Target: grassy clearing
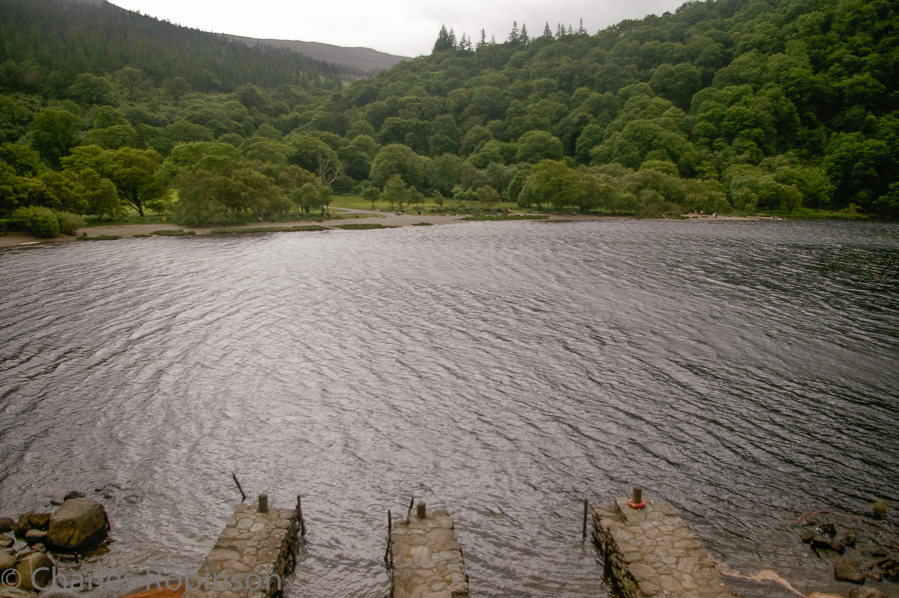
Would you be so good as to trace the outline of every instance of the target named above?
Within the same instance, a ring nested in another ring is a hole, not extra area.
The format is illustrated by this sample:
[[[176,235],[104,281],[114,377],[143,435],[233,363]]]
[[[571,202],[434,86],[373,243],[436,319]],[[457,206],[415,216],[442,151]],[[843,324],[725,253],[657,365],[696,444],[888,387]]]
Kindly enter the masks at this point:
[[[195,231],[179,229],[175,230],[170,229],[161,230],[153,231],[151,235],[162,236],[191,236],[196,234]]]
[[[118,240],[122,238],[121,236],[117,235],[102,235],[90,237],[85,234],[75,238],[80,241],[99,241]]]
[[[386,226],[376,223],[359,223],[355,224],[351,224],[337,225],[333,228],[339,228],[345,230],[364,230],[377,229],[396,228],[391,226]]]
[[[301,225],[303,226],[281,227],[267,227],[245,228],[238,228],[216,229],[209,231],[209,234],[215,235],[236,234],[249,234],[258,233],[281,232],[323,231],[329,228],[317,225]]]

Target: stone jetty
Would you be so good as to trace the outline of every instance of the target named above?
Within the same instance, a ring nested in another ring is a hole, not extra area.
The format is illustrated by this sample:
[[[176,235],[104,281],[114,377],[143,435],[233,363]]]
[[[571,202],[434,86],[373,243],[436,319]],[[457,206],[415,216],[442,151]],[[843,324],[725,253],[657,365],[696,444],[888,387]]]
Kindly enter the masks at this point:
[[[238,506],[195,577],[186,580],[184,598],[270,598],[282,589],[284,576],[290,572],[294,563],[294,553],[299,526],[297,510],[267,509],[267,496],[264,500],[262,495],[258,505],[243,503]]]
[[[592,509],[596,539],[602,551],[607,574],[612,578],[621,596],[629,598],[733,598],[732,590],[715,567],[714,559],[701,545],[686,525],[666,502],[657,500],[644,500],[635,492],[636,503],[625,498],[617,498],[613,507],[596,506]],[[632,508],[629,503],[644,505],[640,508]]]
[[[462,552],[455,533],[453,520],[448,511],[442,510],[427,511],[425,503],[418,503],[415,508],[409,508],[407,520],[394,523],[391,527],[389,553],[392,564],[391,598],[469,598],[469,583],[464,567]]]

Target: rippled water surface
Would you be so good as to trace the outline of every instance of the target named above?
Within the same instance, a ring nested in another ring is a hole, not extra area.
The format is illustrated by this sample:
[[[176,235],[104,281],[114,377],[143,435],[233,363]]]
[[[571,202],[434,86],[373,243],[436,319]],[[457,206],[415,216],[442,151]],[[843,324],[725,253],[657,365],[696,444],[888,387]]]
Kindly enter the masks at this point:
[[[290,507],[300,492],[310,531],[290,596],[383,598],[389,586],[383,563],[387,509],[401,513],[412,495],[453,511],[475,597],[607,597],[592,544],[581,542],[581,502],[608,503],[640,482],[648,497],[669,500],[717,558],[742,571],[771,568],[809,590],[835,590],[830,565],[812,556],[789,525],[800,513],[821,508],[866,515],[871,497],[899,498],[899,227],[888,223],[604,221],[584,223],[478,223],[373,231],[275,234],[242,238],[150,238],[101,243],[73,243],[0,251],[0,516],[41,509],[70,489],[84,489],[107,504],[116,540],[108,554],[81,566],[120,572],[198,567],[240,497],[230,477],[235,472],[250,495],[266,491],[275,507]],[[758,586],[744,587],[745,596],[773,595]]]

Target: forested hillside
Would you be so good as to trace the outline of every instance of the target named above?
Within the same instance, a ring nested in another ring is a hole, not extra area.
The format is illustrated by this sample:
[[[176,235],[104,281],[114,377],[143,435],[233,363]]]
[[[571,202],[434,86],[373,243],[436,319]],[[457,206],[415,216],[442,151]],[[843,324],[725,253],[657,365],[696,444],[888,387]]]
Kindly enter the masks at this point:
[[[305,86],[316,85],[320,77],[333,78],[343,73],[362,75],[361,70],[314,60],[286,49],[263,46],[252,47],[221,36],[179,26],[120,8],[106,2],[90,4],[79,0],[0,0],[0,91],[37,92],[63,98],[78,74],[108,75],[127,66],[141,70],[148,81],[158,85],[180,76],[194,88],[205,91],[232,91],[244,83],[272,87],[285,83]]]
[[[327,206],[332,190],[403,203],[430,197],[478,201],[489,207],[502,198],[535,208],[652,215],[698,210],[709,212],[791,210],[799,206],[862,211],[889,217],[899,216],[899,49],[897,5],[886,0],[713,0],[688,3],[672,14],[621,23],[595,34],[547,24],[534,39],[516,25],[503,43],[457,41],[451,32],[440,31],[433,54],[400,64],[376,78],[331,91],[297,80],[277,80],[281,54],[253,54],[266,78],[252,84],[207,68],[233,47],[199,41],[172,63],[146,58],[152,48],[175,44],[136,35],[140,28],[120,27],[117,52],[104,57],[90,29],[57,27],[68,39],[56,42],[68,58],[67,85],[53,83],[58,62],[44,68],[38,47],[23,59],[16,35],[38,40],[41,28],[26,33],[3,27],[4,74],[16,69],[26,86],[9,86],[0,101],[0,199],[4,213],[29,204],[79,213],[113,215],[113,197],[137,209],[170,207],[185,224],[271,218]],[[39,78],[24,77],[26,60],[35,61]],[[0,6],[20,9],[33,3],[0,0]],[[212,73],[218,85],[204,85],[204,71]],[[140,185],[127,177],[144,172]]]

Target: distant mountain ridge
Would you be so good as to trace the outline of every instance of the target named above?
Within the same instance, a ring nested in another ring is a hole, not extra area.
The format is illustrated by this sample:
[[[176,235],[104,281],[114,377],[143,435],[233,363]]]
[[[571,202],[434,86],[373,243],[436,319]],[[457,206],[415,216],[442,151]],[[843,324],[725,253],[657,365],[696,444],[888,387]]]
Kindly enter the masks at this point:
[[[229,34],[225,34],[226,39],[242,42],[252,46],[261,44],[281,48],[286,48],[294,51],[316,60],[349,66],[374,74],[386,70],[403,61],[411,60],[413,58],[393,55],[362,47],[344,47],[322,43],[291,40],[257,39]]]

